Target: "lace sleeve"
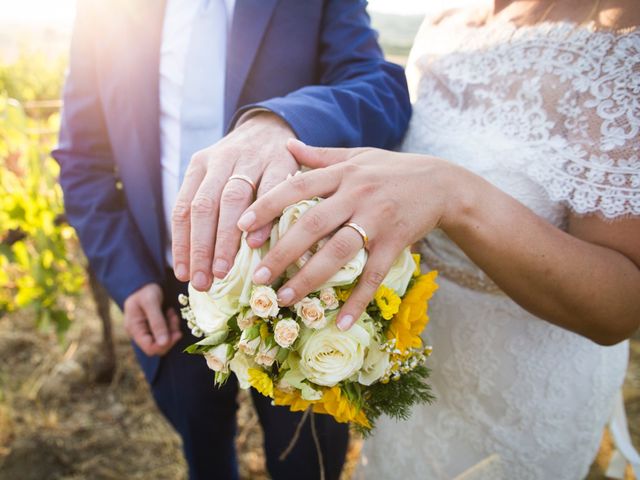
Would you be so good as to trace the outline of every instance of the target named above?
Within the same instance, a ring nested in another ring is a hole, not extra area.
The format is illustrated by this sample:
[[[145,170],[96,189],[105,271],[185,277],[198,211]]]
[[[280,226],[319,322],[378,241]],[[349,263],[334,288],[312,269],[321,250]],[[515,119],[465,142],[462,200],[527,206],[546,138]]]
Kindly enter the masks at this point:
[[[577,214],[599,213],[609,219],[629,215],[640,215],[640,30],[625,34],[610,33],[591,36],[585,49],[592,55],[583,57],[582,72],[567,82],[560,81],[564,91],[555,98],[556,105],[547,109],[557,113],[550,145],[551,151],[549,157],[535,168],[534,176],[553,199],[564,203]]]

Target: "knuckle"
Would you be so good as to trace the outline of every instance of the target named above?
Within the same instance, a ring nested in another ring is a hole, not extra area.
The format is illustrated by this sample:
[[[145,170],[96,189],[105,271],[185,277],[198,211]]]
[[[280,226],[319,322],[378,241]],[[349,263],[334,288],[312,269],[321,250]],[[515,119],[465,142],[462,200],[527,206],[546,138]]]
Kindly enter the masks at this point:
[[[272,197],[268,195],[258,199],[254,209],[259,212],[276,212],[281,210],[276,202],[272,198]]]
[[[300,222],[305,231],[312,234],[317,234],[321,233],[324,229],[326,224],[326,220],[322,216],[317,213],[310,211],[301,218]]]
[[[332,242],[327,245],[330,249],[330,252],[333,257],[339,260],[343,260],[348,259],[353,255],[353,249],[351,243],[347,239],[339,237],[334,237]]]
[[[221,199],[221,203],[226,204],[236,204],[244,201],[249,198],[250,193],[249,190],[250,187],[243,181],[230,181],[225,187],[222,193]]]
[[[260,194],[264,194],[270,191],[280,184],[280,182],[271,180],[267,180],[269,181],[262,181],[260,184]]]
[[[363,296],[361,295],[352,295],[349,299],[350,302],[353,308],[361,312],[365,311],[370,301]]]
[[[194,244],[191,249],[191,253],[192,261],[195,263],[206,261],[211,257],[212,253],[212,248],[208,246],[201,244]]]
[[[294,175],[288,178],[287,181],[289,183],[290,187],[300,193],[305,193],[307,189],[307,183],[304,174],[300,174],[298,175]]]
[[[208,160],[207,150],[203,149],[196,152],[191,156],[189,165],[191,166],[198,167],[202,167],[206,165]]]
[[[214,198],[208,196],[200,195],[195,197],[191,204],[191,216],[211,216],[215,212],[216,208],[216,202]]]
[[[287,259],[286,257],[286,253],[283,249],[278,247],[276,243],[276,246],[269,252],[268,256],[268,260],[270,265],[281,265],[285,263]]]
[[[394,224],[396,229],[399,229],[396,231],[407,232],[411,230],[411,225],[403,218],[398,218],[396,222]]]
[[[188,222],[190,215],[190,204],[182,200],[178,200],[172,212],[172,219],[173,223],[178,224],[183,224]]]
[[[299,292],[297,293],[301,294],[312,291],[313,289],[313,282],[310,276],[302,273],[298,273],[295,279],[295,285],[292,285],[294,291]]]
[[[235,230],[231,230],[226,228],[220,228],[216,235],[216,241],[217,247],[219,246],[228,247],[236,242],[238,238],[239,231]],[[216,247],[216,252],[218,249]]]
[[[379,191],[379,185],[373,182],[367,182],[362,184],[353,189],[353,193],[355,194],[357,198],[367,197]]]
[[[383,281],[385,277],[384,273],[378,270],[373,270],[366,273],[363,277],[364,283],[369,287],[374,288],[378,288]]]
[[[149,308],[154,306],[156,302],[156,299],[150,295],[146,295],[142,300],[142,304],[145,309],[149,309]]]
[[[343,173],[350,176],[359,173],[361,170],[361,166],[355,163],[351,162],[344,162],[343,165]]]
[[[377,209],[380,214],[380,218],[392,218],[396,217],[399,210],[399,205],[397,199],[387,198],[380,201]]]
[[[181,257],[187,256],[189,253],[189,244],[182,241],[177,241],[175,238],[172,242],[172,252],[174,256]]]

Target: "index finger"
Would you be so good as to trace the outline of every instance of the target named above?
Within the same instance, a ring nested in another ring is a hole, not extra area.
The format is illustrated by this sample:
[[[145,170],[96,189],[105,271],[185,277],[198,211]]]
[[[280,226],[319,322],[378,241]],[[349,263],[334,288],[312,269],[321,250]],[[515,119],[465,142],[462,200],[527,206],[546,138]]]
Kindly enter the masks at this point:
[[[340,184],[340,175],[334,167],[328,167],[291,176],[258,199],[244,212],[238,221],[237,225],[239,229],[245,232],[252,232],[268,224],[281,215],[285,208],[300,201],[323,196],[333,193]]]
[[[171,239],[173,262],[175,276],[181,281],[188,281],[190,277],[190,273],[189,269],[190,261],[191,204],[196,193],[206,173],[206,161],[203,154],[197,152],[192,158],[188,166],[173,209],[171,219]]]

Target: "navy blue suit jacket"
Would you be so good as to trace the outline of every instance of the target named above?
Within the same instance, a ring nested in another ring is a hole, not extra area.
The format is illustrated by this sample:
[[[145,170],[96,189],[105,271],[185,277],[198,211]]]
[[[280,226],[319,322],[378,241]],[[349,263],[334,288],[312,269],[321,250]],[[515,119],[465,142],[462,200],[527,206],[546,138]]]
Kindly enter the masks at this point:
[[[129,295],[149,282],[163,284],[165,276],[164,233],[160,164],[159,115],[159,57],[164,4],[161,0],[80,0],[71,49],[70,67],[65,87],[60,142],[53,155],[61,165],[60,177],[68,219],[77,231],[84,250],[96,274],[121,308]],[[226,80],[225,121],[228,130],[245,110],[257,106],[272,110],[288,122],[301,140],[315,146],[364,146],[393,147],[402,139],[411,112],[403,71],[398,66],[385,62],[365,10],[366,2],[359,0],[237,0],[228,48]]]

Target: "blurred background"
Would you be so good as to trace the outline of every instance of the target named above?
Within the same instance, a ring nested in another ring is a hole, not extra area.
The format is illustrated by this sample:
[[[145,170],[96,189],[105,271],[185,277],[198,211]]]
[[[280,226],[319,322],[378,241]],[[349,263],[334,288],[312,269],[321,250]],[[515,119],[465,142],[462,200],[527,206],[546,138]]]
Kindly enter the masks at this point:
[[[122,328],[120,314],[87,270],[76,237],[64,218],[61,190],[56,183],[57,166],[48,154],[56,141],[59,122],[60,99],[76,0],[0,0],[0,479],[185,479],[185,467],[178,439],[156,409]],[[396,63],[404,63],[423,15],[442,1],[412,0],[371,0],[369,9],[386,54]],[[241,395],[237,440],[242,479],[267,479],[261,447],[262,435],[249,399]],[[625,386],[625,397],[634,444],[640,445],[640,336],[632,340],[632,356]],[[589,478],[601,479],[612,450],[609,435],[605,431],[602,446]],[[360,443],[357,438],[352,442],[345,479],[349,478],[358,459]],[[471,3],[467,1],[447,1],[447,5]]]

